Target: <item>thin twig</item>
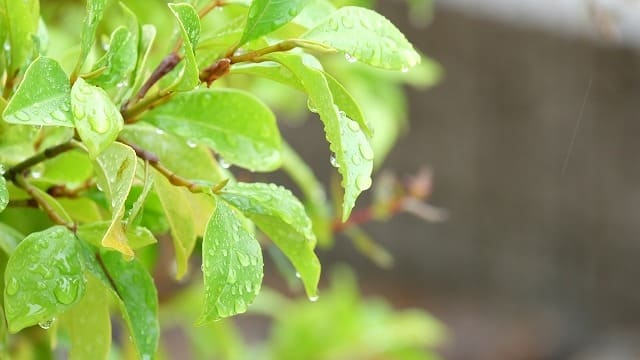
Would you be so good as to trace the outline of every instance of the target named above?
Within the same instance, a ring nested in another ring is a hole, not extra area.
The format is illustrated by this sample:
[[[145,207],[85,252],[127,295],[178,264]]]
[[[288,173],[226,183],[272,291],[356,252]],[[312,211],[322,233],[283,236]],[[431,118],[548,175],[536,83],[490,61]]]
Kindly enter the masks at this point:
[[[15,182],[17,176],[21,174],[28,169],[33,166],[39,163],[44,161],[55,157],[61,154],[71,150],[75,148],[75,145],[73,141],[69,141],[46,149],[42,152],[31,157],[8,169],[3,175],[5,179],[10,181]]]
[[[75,233],[77,229],[76,223],[69,222],[60,215],[56,211],[47,201],[36,189],[33,185],[27,182],[23,175],[17,175],[14,180],[14,182],[17,186],[21,188],[30,196],[55,224],[62,225],[66,227]]]

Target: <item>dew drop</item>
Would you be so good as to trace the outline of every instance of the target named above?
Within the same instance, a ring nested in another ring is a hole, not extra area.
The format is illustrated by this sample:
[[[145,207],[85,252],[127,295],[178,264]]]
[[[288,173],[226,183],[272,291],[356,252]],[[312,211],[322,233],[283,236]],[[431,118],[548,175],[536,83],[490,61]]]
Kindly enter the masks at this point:
[[[54,290],[54,295],[60,304],[68,305],[74,302],[78,295],[79,286],[77,281],[67,281],[69,280],[60,282]]]
[[[374,155],[373,151],[369,145],[365,143],[361,143],[359,147],[359,150],[361,154],[365,159],[370,161],[373,160],[374,156]]]
[[[122,82],[117,83],[116,87],[119,88],[123,88],[127,86],[127,82],[126,81],[122,81]]]
[[[197,144],[194,140],[188,139],[186,142],[187,146],[190,148],[194,148],[198,145]]]
[[[357,58],[351,55],[352,54],[345,53],[345,57],[346,61],[350,63],[354,63],[357,62]]]
[[[234,309],[236,314],[237,312],[238,314],[243,313],[247,311],[247,306],[245,302],[242,298],[239,298],[235,303]]]
[[[339,164],[338,163],[335,155],[333,153],[330,157],[330,163],[333,167],[338,168],[339,168]]]
[[[61,121],[66,121],[66,117],[64,113],[60,110],[56,110],[51,113],[51,117],[56,120]]]
[[[109,125],[106,119],[96,116],[96,114],[90,114],[88,119],[91,126],[97,133],[102,134],[106,133],[109,129]]]
[[[300,279],[301,278],[301,274],[298,272],[295,273],[296,278]]]
[[[30,120],[30,116],[25,112],[23,111],[19,111],[15,113],[15,117],[19,120],[25,122]]]
[[[312,302],[316,302],[318,300],[319,296],[317,295],[312,295],[307,298]]]
[[[230,168],[231,164],[226,161],[226,160],[221,157],[218,160],[219,165],[223,168],[226,169]]]
[[[343,26],[350,29],[351,28],[353,28],[354,24],[353,19],[350,17],[346,16],[342,18],[342,22]]]
[[[11,46],[9,41],[7,39],[3,45],[3,49],[7,52],[9,52],[11,50]]]
[[[73,114],[76,119],[81,119],[85,117],[85,113],[83,108],[79,106],[74,106],[73,109]]]
[[[371,187],[372,183],[371,177],[367,176],[361,175],[356,178],[356,185],[358,189],[362,191],[366,190]]]
[[[349,129],[353,131],[359,131],[360,129],[360,128],[357,122],[353,121],[354,120],[349,120],[347,124],[348,124]]]
[[[162,135],[166,133],[161,129],[155,129],[155,133],[158,135]]]
[[[41,322],[38,324],[41,328],[46,330],[50,328],[52,326],[56,319],[55,318],[51,318],[51,319]]]
[[[352,163],[355,165],[359,165],[361,162],[361,157],[356,154],[354,155],[353,155],[352,159]]]
[[[15,277],[11,277],[8,282],[6,286],[6,291],[7,295],[12,296],[16,294],[19,288],[17,279]]]
[[[38,169],[32,169],[30,173],[31,177],[35,179],[41,178],[42,176],[42,171]]]
[[[409,70],[409,68],[404,66],[401,68],[401,72],[403,73],[407,73]]]
[[[247,267],[245,266],[249,266],[250,262],[248,256],[242,253],[237,253],[238,260],[242,266]]]

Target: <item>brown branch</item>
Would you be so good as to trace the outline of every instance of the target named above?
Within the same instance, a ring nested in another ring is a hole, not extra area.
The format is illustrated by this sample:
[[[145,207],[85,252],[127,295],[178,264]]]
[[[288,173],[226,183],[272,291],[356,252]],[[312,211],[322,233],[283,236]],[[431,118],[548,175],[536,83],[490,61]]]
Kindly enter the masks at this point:
[[[55,157],[61,154],[71,150],[75,148],[75,144],[71,141],[70,141],[46,149],[42,152],[31,157],[21,162],[7,170],[3,175],[6,180],[11,181],[15,183],[16,177],[31,167],[39,163],[44,161]]]
[[[121,111],[124,116],[128,108],[132,101],[136,103],[145,97],[149,90],[163,77],[175,68],[182,59],[182,57],[175,51],[168,55],[167,55],[155,69],[139,90],[135,97],[123,103],[121,107]]]

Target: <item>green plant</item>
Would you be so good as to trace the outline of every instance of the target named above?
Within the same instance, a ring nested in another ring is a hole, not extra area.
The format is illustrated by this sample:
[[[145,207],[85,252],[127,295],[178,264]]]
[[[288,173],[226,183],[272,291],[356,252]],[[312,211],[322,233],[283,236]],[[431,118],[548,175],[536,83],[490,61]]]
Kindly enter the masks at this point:
[[[0,42],[4,43],[0,64],[4,82],[0,128],[0,161],[5,171],[0,180],[0,262],[4,275],[4,318],[0,341],[0,357],[48,357],[53,343],[70,351],[71,358],[106,358],[109,352],[146,359],[156,358],[160,332],[157,291],[150,271],[158,262],[157,235],[173,244],[176,280],[188,275],[193,253],[201,254],[202,280],[198,297],[203,303],[197,323],[202,325],[246,311],[260,290],[263,274],[262,246],[269,243],[258,234],[265,235],[294,267],[310,300],[316,300],[321,267],[314,251],[317,244],[330,245],[334,230],[347,222],[358,196],[372,185],[371,172],[393,144],[400,128],[402,116],[403,102],[400,85],[408,79],[401,74],[415,67],[410,78],[415,84],[429,85],[438,69],[432,64],[417,66],[422,58],[397,28],[376,12],[355,6],[336,7],[328,1],[206,0],[177,3],[127,1],[118,6],[105,0],[87,0],[81,34],[68,21],[78,18],[82,10],[74,1],[51,2],[0,0]],[[301,110],[289,99],[305,94],[309,111],[319,114],[342,181],[337,223],[323,189],[311,170],[281,137],[272,107],[290,116]],[[230,164],[255,172],[270,172],[282,167],[300,187],[303,202],[282,186],[256,182],[238,182],[228,168]],[[119,308],[132,343],[111,344],[111,304]],[[362,108],[343,84],[351,85],[367,107]],[[102,47],[95,46],[96,34],[111,33],[110,37],[101,37]],[[349,62],[336,60],[335,53],[343,53]],[[380,126],[382,135],[372,136],[374,126]],[[32,325],[48,329],[48,337]],[[390,103],[379,104],[380,95]]]

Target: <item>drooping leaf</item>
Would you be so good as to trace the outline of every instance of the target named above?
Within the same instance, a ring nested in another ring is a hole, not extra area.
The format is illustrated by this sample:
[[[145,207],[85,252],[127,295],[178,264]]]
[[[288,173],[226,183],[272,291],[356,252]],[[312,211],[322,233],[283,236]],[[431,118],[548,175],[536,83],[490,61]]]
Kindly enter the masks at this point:
[[[43,231],[34,233],[26,237],[17,247],[10,258],[5,271],[5,309],[10,332],[14,333],[26,327],[51,320],[58,314],[65,311],[82,298],[85,290],[85,282],[82,265],[76,238],[67,228],[60,226],[55,226]]]
[[[288,258],[297,270],[304,284],[308,297],[313,298],[317,296],[317,287],[320,275],[320,264],[313,250],[315,246],[316,241],[311,222],[299,200],[288,190],[274,184],[252,183],[240,183],[226,186],[221,194],[222,198],[240,210],[260,228],[263,232],[269,236],[272,240]]]
[[[175,258],[177,267],[176,272],[176,278],[179,279],[185,275],[188,269],[188,260],[194,248],[196,240],[196,235],[194,230],[193,217],[189,201],[190,191],[183,187],[177,187],[173,185],[165,178],[161,175],[158,175],[154,185],[156,193],[161,203],[166,217],[169,224],[175,251]]]
[[[87,147],[90,157],[95,158],[114,142],[123,127],[124,122],[122,116],[105,91],[98,87],[89,84],[81,78],[78,78],[74,84],[71,91],[71,102],[74,122],[79,136]]]
[[[202,247],[204,283],[204,310],[198,322],[200,324],[245,312],[254,299],[260,289],[263,275],[263,261],[260,246],[256,240],[254,234],[246,229],[240,217],[232,208],[222,201],[216,201],[216,209],[209,222],[204,234]]]
[[[118,296],[121,300],[122,311],[137,351],[139,359],[154,359],[157,350],[160,332],[158,317],[158,302],[157,291],[152,278],[141,263],[137,260],[127,261],[118,252],[108,251],[103,251],[101,256],[110,279],[112,279]]]
[[[340,110],[345,113],[347,117],[358,123],[363,132],[370,138],[372,135],[372,130],[370,129],[368,124],[359,105],[350,93],[337,80],[327,73],[325,71],[324,75],[333,97],[333,101]]]
[[[112,339],[109,309],[109,301],[107,301],[109,294],[103,286],[93,276],[88,275],[85,295],[80,302],[64,315],[64,320],[68,325],[71,344],[69,355],[69,360],[81,360],[88,359],[105,360],[108,358]]]
[[[276,169],[280,163],[281,137],[273,114],[269,108],[255,97],[243,91],[232,89],[216,89],[197,90],[187,93],[177,94],[171,102],[160,106],[147,113],[142,119],[160,128],[186,138],[190,141],[199,142],[209,146],[221,155],[227,162],[256,171],[270,171]]]
[[[80,150],[73,150],[61,154],[44,162],[45,167],[40,177],[37,179],[39,183],[44,183],[52,185],[58,184],[63,184],[71,189],[81,186],[93,175],[93,169],[92,164],[86,153]]]
[[[91,50],[95,41],[96,32],[98,25],[104,14],[104,10],[108,0],[86,0],[86,6],[87,14],[84,20],[82,33],[81,37],[79,58],[74,73],[78,73],[82,67]]]
[[[133,84],[132,89],[138,90],[144,80],[145,73],[144,69],[148,59],[157,33],[156,27],[151,24],[145,24],[141,26],[138,48],[138,59],[134,69]]]
[[[48,207],[63,220],[68,224],[71,224],[73,221],[69,215],[63,207],[58,201],[58,200],[39,188],[35,187],[31,190],[38,196],[38,198],[42,199],[47,206]]]
[[[242,37],[239,43],[239,47],[249,41],[256,39],[273,31],[281,27],[298,15],[309,2],[309,0],[254,0],[249,10],[246,26]]]
[[[77,236],[81,239],[93,245],[98,246],[102,245],[101,241],[105,236],[112,225],[112,221],[100,221],[86,224],[80,224],[77,229]],[[136,249],[156,243],[157,240],[151,231],[145,227],[139,226],[132,226],[126,229],[125,234],[128,246],[132,249]]]
[[[420,56],[402,33],[388,20],[383,16],[372,10],[353,6],[347,6],[339,9],[321,23],[302,36],[305,39],[318,41],[345,53],[348,59],[356,60],[377,67],[390,70],[399,70],[406,71],[420,62]]]
[[[135,171],[137,163],[137,158],[134,150],[127,146],[116,142],[111,145],[99,156],[95,160],[95,168],[98,186],[102,188],[108,201],[112,217],[110,227],[102,239],[101,243],[105,247],[112,248],[117,250],[129,258],[133,257],[133,251],[127,241],[126,235],[121,221],[124,215],[125,202],[131,188],[135,175]]]
[[[24,125],[53,126],[59,126],[74,127],[70,110],[70,90],[69,79],[64,71],[56,61],[46,57],[40,57],[29,66],[20,85],[6,107],[3,113],[3,118],[10,123]]]
[[[126,222],[125,226],[128,227],[138,223],[143,214],[144,205],[149,195],[154,183],[154,174],[148,161],[144,163],[143,175],[137,175],[138,178],[142,177],[143,185],[141,192],[138,194],[136,199],[127,212],[126,217]]]
[[[5,41],[8,45],[7,57],[9,65],[7,68],[7,72],[10,77],[14,77],[21,68],[26,65],[33,51],[34,43],[32,36],[37,34],[40,13],[38,0],[26,0],[22,1],[8,0],[2,0],[0,3],[0,14],[6,27],[7,36]]]
[[[137,62],[137,50],[138,46],[137,37],[130,30],[121,25],[112,32],[108,50],[104,56],[97,61],[93,67],[94,71],[102,68],[106,69],[102,73],[86,80],[89,83],[107,90],[116,86],[124,87],[128,85],[127,81],[128,77],[135,67]]]
[[[6,181],[4,177],[0,175],[0,212],[4,210],[8,204],[9,200],[9,193],[7,187]]]
[[[342,186],[345,191],[342,208],[342,216],[343,222],[348,218],[357,198],[361,192],[371,187],[371,174],[373,166],[373,152],[367,139],[357,122],[349,119],[345,112],[336,106],[330,87],[323,73],[306,65],[299,56],[290,54],[276,53],[265,56],[266,59],[276,61],[286,67],[299,78],[305,88],[311,102],[315,108],[311,110],[318,113],[325,126],[325,132],[327,139],[330,143],[330,148],[335,155],[338,170],[342,176]]]
[[[196,10],[189,4],[183,2],[178,4],[168,4],[172,12],[178,21],[183,41],[184,53],[183,66],[184,66],[182,75],[179,81],[176,85],[176,90],[190,90],[196,87],[199,83],[199,71],[194,52],[198,42],[201,28],[200,19]]]

